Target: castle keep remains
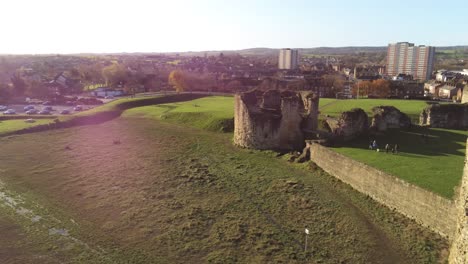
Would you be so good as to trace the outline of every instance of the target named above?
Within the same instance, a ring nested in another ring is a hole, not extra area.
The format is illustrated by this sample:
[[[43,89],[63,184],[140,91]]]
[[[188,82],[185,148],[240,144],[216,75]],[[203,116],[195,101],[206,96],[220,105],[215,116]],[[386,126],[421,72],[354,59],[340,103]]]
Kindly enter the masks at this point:
[[[245,148],[262,149],[287,150],[302,149],[305,145],[304,134],[316,130],[318,122],[318,108],[319,98],[314,92],[296,92],[273,90],[268,90],[265,92],[255,90],[253,91],[235,95],[234,140],[234,144]]]

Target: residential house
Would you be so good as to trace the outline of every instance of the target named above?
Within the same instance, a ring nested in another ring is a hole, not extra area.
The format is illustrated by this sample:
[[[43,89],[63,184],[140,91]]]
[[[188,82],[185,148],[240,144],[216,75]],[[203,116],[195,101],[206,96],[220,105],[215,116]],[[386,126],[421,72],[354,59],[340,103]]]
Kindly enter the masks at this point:
[[[125,94],[125,92],[121,90],[116,90],[111,88],[105,87],[100,87],[90,92],[91,97],[92,96],[98,97],[102,97],[113,96],[111,97],[117,96],[121,96]]]
[[[439,94],[438,94],[440,98],[444,98],[451,99],[455,96],[457,95],[458,90],[456,86],[453,86],[451,85],[446,84],[439,88]]]
[[[434,80],[432,80],[425,83],[424,84],[424,96],[437,96],[439,93],[439,88],[443,86],[444,86],[444,84]]]

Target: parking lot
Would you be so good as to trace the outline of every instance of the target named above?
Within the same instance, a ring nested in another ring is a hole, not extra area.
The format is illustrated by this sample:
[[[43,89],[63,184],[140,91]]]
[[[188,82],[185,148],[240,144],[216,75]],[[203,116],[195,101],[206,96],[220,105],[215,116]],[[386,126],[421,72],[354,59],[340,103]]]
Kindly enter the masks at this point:
[[[53,108],[50,112],[51,115],[60,115],[61,111],[66,110],[67,110],[72,114],[79,112],[85,111],[93,108],[98,106],[100,105],[81,105],[82,109],[81,111],[74,111],[74,106],[62,105],[47,105]],[[28,110],[24,110],[24,107],[27,106],[32,105],[38,112],[42,110],[46,107],[46,105],[38,104],[14,104],[12,105],[3,105],[6,106],[8,110],[9,109],[13,109],[16,113],[20,115],[24,114]],[[113,100],[105,99],[100,99],[105,103],[106,103]],[[5,110],[1,111],[0,112],[3,116],[3,114]]]

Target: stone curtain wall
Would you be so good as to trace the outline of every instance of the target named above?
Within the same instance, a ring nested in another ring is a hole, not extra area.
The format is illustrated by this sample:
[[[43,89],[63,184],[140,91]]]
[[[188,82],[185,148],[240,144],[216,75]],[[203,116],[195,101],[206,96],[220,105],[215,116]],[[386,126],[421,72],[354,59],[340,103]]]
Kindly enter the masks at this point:
[[[408,217],[450,239],[452,239],[456,228],[455,202],[437,195],[362,163],[354,160],[329,149],[316,143],[307,143],[310,149],[311,160],[328,173],[344,182],[349,184],[358,191],[368,195],[377,201],[391,208],[395,209]]]
[[[456,202],[456,208],[457,224],[456,231],[449,258],[449,263],[457,264],[461,264],[468,263],[468,143],[465,161],[464,174],[462,180],[462,184],[460,189],[459,196]]]

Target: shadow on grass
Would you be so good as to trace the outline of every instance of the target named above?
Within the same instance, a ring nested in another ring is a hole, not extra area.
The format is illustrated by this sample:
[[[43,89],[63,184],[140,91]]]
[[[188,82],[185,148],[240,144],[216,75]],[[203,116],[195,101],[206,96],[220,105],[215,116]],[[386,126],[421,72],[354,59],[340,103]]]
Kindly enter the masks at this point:
[[[334,147],[344,147],[362,149],[368,149],[371,141],[376,140],[379,148],[381,151],[385,151],[385,145],[389,144],[392,149],[396,143],[398,144],[400,155],[422,158],[421,156],[441,156],[452,155],[463,156],[466,154],[461,150],[465,148],[464,143],[467,140],[468,132],[459,130],[438,129],[413,126],[412,128],[407,130],[393,129],[389,130],[385,133],[375,136],[364,136],[349,142],[338,144]]]

